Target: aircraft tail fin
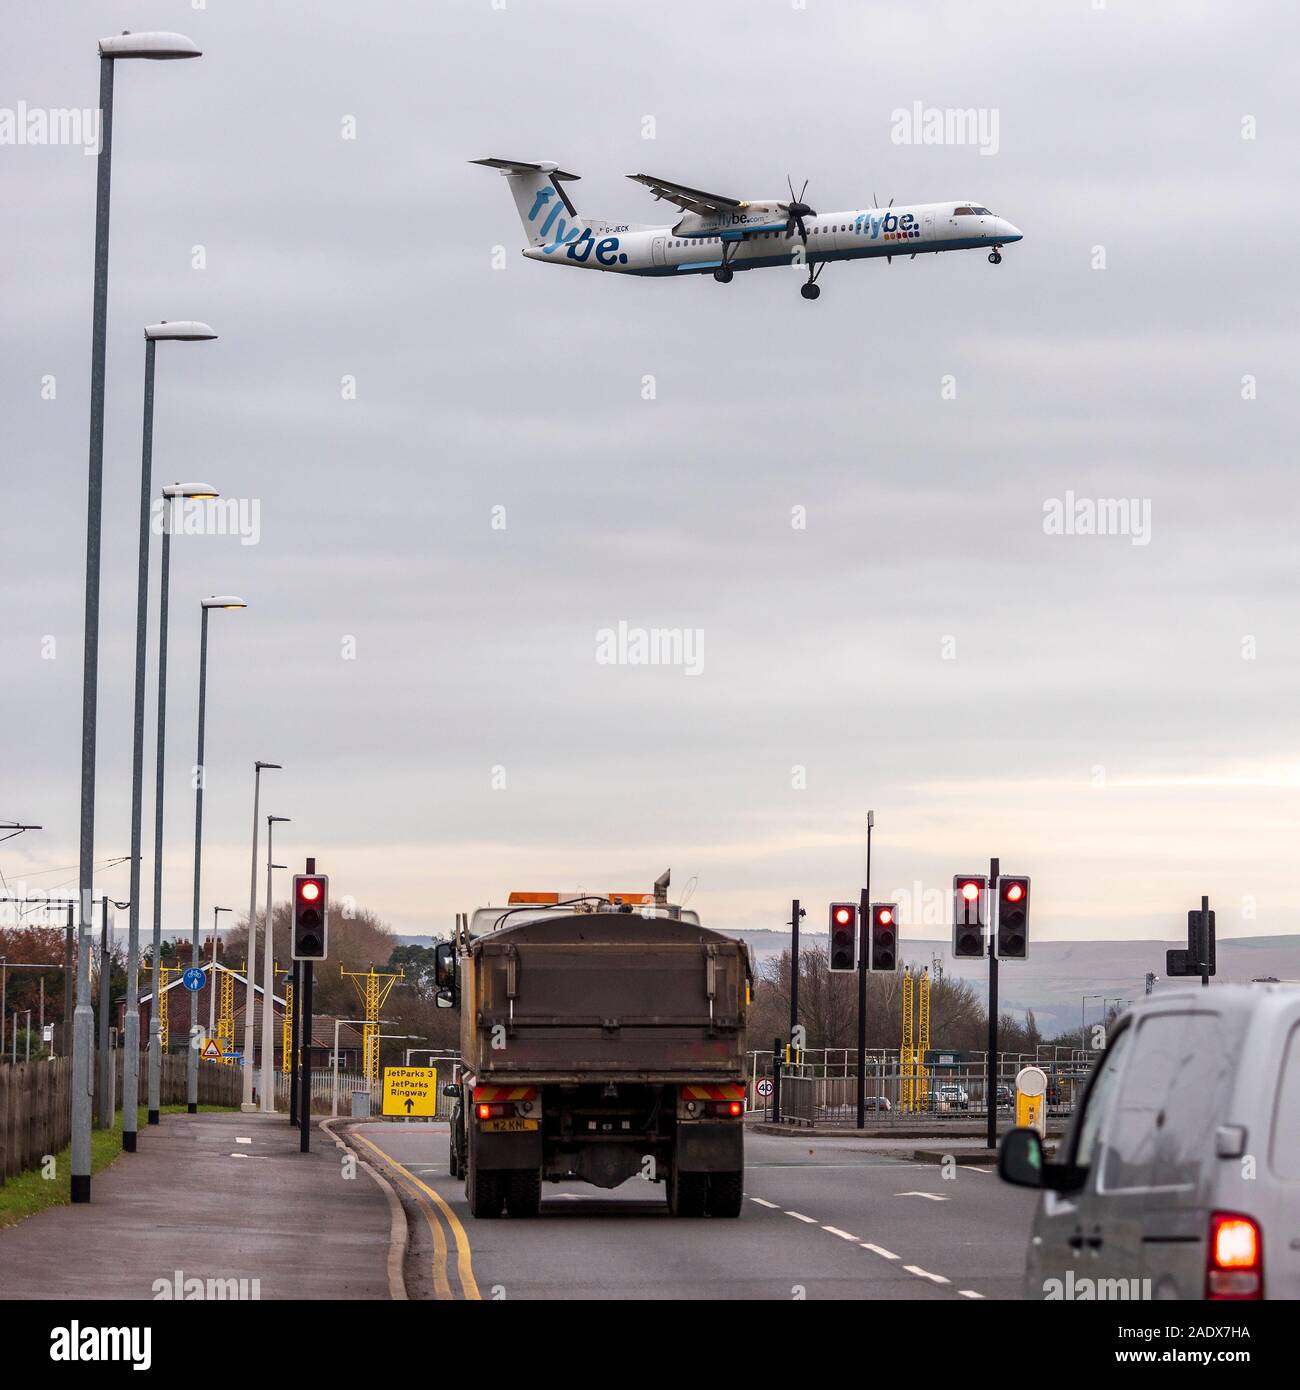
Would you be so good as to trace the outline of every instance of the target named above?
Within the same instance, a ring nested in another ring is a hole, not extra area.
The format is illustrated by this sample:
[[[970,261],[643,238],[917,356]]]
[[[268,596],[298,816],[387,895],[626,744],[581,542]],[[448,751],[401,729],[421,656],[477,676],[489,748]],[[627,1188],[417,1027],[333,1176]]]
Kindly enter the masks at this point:
[[[529,246],[533,247],[559,243],[569,238],[580,224],[579,215],[563,186],[564,182],[577,180],[579,176],[562,170],[552,161],[532,162],[485,158],[469,162],[500,170],[510,185]]]

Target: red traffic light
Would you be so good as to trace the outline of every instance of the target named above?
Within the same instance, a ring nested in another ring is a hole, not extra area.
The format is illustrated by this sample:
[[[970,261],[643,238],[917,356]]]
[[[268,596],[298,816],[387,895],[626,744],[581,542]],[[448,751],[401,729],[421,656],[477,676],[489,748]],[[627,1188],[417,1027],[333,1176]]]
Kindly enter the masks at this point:
[[[1006,889],[1005,896],[1009,902],[1018,902],[1024,897],[1024,887],[1021,883],[1011,882]]]
[[[319,899],[321,892],[320,883],[314,880],[304,880],[299,887],[299,897],[306,901],[313,902]]]
[[[982,890],[983,884],[972,881],[967,881],[961,885],[961,895],[968,901],[972,901],[976,899]]]
[[[893,920],[893,913],[891,909],[887,908],[880,908],[877,913],[877,922],[881,925],[889,925]]]
[[[842,906],[837,908],[834,915],[836,923],[841,926],[849,924],[852,919],[852,912],[850,908]]]

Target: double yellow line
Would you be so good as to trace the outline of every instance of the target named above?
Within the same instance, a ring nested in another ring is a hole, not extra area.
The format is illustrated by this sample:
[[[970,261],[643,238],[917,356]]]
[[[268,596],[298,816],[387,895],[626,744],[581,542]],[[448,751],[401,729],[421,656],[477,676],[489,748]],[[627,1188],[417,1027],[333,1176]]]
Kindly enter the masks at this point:
[[[468,1300],[482,1300],[473,1272],[470,1243],[461,1221],[440,1194],[358,1131],[353,1129],[352,1136],[378,1156],[389,1169],[403,1179],[412,1198],[417,1203],[429,1226],[434,1246],[434,1257],[432,1269],[435,1297],[440,1300],[455,1299],[448,1277],[448,1245],[442,1222],[446,1223],[456,1244],[456,1269],[463,1297]]]

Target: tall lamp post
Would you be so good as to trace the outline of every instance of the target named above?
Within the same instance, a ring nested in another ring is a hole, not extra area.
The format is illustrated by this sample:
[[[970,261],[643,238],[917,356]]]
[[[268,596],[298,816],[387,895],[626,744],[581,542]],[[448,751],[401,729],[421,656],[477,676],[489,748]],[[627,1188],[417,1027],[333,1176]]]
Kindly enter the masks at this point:
[[[218,336],[206,324],[190,321],[149,325],[145,329],[145,358],[136,629],[132,779],[130,895],[126,1008],[124,1020],[123,1081],[123,1151],[136,1152],[139,1061],[138,963],[142,842],[142,799],[149,560],[152,492],[152,455],[156,342],[161,341],[207,341]]]
[[[256,951],[257,937],[256,916],[257,856],[258,851],[260,774],[263,769],[280,769],[282,765],[257,760],[255,764],[255,784],[249,914],[248,919],[248,959],[246,971],[244,1060],[242,1072],[242,1090],[241,1111],[253,1111],[254,1033],[253,1023],[255,1004],[254,984],[257,964]],[[268,979],[264,984],[264,990],[271,987]]]
[[[208,1036],[212,1037],[215,1032],[216,1014],[215,1016],[216,994],[215,984],[217,965],[218,941],[218,929],[219,914],[232,912],[231,907],[213,906],[213,925],[210,949],[210,959],[211,969],[208,975],[207,984],[209,992],[209,1013]]]
[[[191,952],[191,964],[197,964],[199,955],[202,828],[203,793],[206,776],[204,757],[208,621],[209,612],[214,609],[223,610],[243,609],[247,606],[241,598],[233,595],[211,596],[201,601],[201,624],[197,748],[194,777],[196,798],[195,817],[194,880]],[[197,1114],[198,1098],[198,1050],[195,1046],[195,1025],[197,1014],[196,994],[190,993],[190,1032],[187,1073],[187,1112]]]
[[[152,937],[152,1001],[150,1023],[147,1117],[149,1125],[160,1124],[161,1092],[161,1028],[159,1014],[161,991],[161,927],[164,815],[165,730],[170,547],[176,507],[185,500],[210,500],[218,497],[216,490],[206,483],[177,484],[163,487],[162,543],[160,575],[160,599],[157,712],[153,910]]]
[[[126,34],[100,40],[100,139],[97,166],[89,442],[80,801],[79,872],[79,942],[76,1007],[74,1020],[70,1197],[73,1203],[89,1202],[91,1184],[91,1119],[93,1052],[93,1011],[90,998],[89,963],[93,883],[97,702],[107,300],[114,73],[116,61],[130,59],[180,59],[200,56],[201,51],[189,38],[169,33]]]
[[[261,1076],[261,1110],[266,1113],[275,1113],[274,1074],[273,951],[273,918],[272,869],[278,866],[273,865],[272,840],[274,823],[289,823],[290,818],[268,815],[266,917],[264,935]]]

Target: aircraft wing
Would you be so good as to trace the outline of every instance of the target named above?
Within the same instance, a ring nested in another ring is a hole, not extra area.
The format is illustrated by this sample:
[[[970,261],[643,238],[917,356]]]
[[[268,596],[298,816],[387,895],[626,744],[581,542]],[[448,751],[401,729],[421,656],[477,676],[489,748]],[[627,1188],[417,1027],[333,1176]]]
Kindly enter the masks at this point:
[[[748,206],[745,202],[728,196],[715,194],[644,174],[626,176],[648,187],[654,194],[656,198],[668,200],[685,210],[705,215],[715,214]]]

